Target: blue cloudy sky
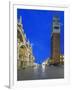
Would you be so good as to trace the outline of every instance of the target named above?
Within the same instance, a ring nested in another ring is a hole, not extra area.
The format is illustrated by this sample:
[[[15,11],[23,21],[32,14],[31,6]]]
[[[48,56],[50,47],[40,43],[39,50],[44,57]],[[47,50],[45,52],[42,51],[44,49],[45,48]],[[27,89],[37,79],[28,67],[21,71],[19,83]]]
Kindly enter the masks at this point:
[[[64,54],[64,11],[59,11],[43,10],[38,10],[22,9],[17,9],[17,18],[19,19],[21,15],[22,19],[23,27],[24,31],[26,34],[27,38],[30,42],[32,45],[33,49],[33,53],[35,57],[35,62],[37,63],[41,63],[46,59],[51,56],[51,38],[52,24],[52,20],[54,15],[58,15],[60,19],[61,26],[60,37],[60,53],[63,54]]]

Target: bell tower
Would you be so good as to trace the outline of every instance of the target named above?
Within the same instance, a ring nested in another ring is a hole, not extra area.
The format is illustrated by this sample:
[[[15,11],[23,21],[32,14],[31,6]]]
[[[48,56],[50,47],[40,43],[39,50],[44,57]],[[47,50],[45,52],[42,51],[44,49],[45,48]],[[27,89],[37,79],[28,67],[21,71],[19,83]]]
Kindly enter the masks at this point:
[[[53,16],[52,29],[51,42],[51,52],[52,64],[59,64],[60,62],[60,18],[57,16]]]

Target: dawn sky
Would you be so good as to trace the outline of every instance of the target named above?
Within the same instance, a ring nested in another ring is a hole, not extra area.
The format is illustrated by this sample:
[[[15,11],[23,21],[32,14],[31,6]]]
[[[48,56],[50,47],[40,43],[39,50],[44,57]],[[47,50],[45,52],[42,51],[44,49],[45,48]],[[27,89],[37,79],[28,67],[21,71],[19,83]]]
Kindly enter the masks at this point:
[[[17,9],[17,18],[19,19],[21,15],[22,19],[22,22],[24,31],[26,34],[27,38],[30,42],[32,44],[33,50],[33,54],[35,57],[35,62],[37,63],[41,63],[45,60],[51,56],[51,40],[52,24],[52,20],[54,15],[58,15],[60,19],[61,26],[60,37],[60,53],[63,54],[64,54],[64,11],[59,11],[43,10],[33,10],[29,9],[31,10],[27,9]]]

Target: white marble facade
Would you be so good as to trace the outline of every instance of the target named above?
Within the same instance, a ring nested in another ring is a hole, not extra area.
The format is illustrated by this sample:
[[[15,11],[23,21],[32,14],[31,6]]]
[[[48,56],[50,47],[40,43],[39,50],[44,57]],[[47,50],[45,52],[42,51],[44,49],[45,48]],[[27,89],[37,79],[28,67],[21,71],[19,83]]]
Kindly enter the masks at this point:
[[[32,49],[32,45],[31,47],[29,40],[27,40],[26,35],[24,32],[22,23],[22,19],[20,16],[20,19],[17,23],[17,64],[18,68],[25,68],[29,66],[33,66],[34,64],[34,59],[35,59],[33,55]]]

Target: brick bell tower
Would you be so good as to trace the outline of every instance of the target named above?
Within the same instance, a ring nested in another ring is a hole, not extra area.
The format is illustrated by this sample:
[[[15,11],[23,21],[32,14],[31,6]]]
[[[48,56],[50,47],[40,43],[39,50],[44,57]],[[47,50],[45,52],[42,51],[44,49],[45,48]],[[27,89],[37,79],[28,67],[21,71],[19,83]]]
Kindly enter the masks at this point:
[[[53,16],[52,29],[51,42],[51,52],[52,64],[55,64],[56,65],[60,63],[60,20],[58,16]]]

